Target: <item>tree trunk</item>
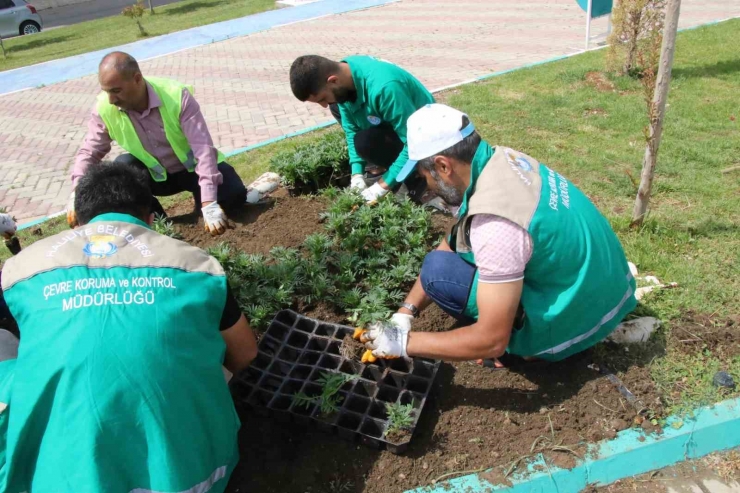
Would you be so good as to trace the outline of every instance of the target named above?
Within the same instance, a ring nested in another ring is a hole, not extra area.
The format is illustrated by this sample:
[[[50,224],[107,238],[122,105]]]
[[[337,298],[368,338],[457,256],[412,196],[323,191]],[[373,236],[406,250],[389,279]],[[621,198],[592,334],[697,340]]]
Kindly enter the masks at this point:
[[[2,35],[0,35],[0,48],[2,48],[3,57],[5,60],[6,56],[6,52],[4,47]]]
[[[154,15],[153,14],[155,13],[153,8],[152,1],[153,0],[148,0],[149,8],[150,10],[150,14]]]
[[[641,226],[649,204],[658,152],[661,140],[666,103],[670,85],[680,7],[681,0],[667,0],[665,26],[655,90],[651,109],[647,143],[644,158],[640,184],[633,211],[631,226]]]
[[[628,51],[623,69],[623,74],[628,75],[629,74],[634,65],[638,46],[638,40],[640,32],[640,25],[642,16],[642,12],[638,10],[633,12],[629,12],[628,15],[632,22],[631,26],[632,30],[629,37],[629,42]]]

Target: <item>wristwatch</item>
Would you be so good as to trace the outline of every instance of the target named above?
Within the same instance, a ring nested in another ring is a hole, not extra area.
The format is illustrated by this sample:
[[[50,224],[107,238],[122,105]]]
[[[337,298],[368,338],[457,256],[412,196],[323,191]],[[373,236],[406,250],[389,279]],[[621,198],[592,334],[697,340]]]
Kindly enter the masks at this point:
[[[399,307],[401,308],[405,308],[410,311],[413,317],[417,316],[419,311],[417,307],[413,304],[404,302],[405,303],[401,303]]]

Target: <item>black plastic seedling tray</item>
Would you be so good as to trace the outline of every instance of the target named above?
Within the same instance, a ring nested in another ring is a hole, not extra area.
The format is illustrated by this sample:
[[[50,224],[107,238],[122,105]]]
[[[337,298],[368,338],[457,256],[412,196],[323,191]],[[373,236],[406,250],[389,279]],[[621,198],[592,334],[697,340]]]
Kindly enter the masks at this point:
[[[402,454],[408,446],[441,362],[421,358],[381,360],[371,364],[364,364],[341,356],[340,349],[344,337],[353,333],[353,328],[308,318],[290,310],[283,310],[277,314],[260,342],[258,355],[249,368],[231,381],[232,394],[237,402],[249,405],[258,413],[274,415],[277,419],[290,420],[304,424],[313,423],[326,432],[335,433],[348,440],[356,440],[375,448],[387,448],[391,453]],[[339,390],[343,398],[338,412],[329,417],[322,416],[317,405],[305,406],[293,402],[293,396],[299,392],[312,396],[321,393],[321,386],[314,382],[326,371],[346,373],[360,377],[347,383]],[[396,443],[385,440],[385,434],[388,424],[385,403],[412,404],[414,421],[404,442]]]

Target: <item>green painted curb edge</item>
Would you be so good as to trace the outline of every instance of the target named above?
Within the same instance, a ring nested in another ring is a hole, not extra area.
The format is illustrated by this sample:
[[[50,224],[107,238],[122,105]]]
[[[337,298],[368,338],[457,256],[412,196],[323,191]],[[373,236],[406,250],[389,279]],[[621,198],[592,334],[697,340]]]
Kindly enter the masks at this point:
[[[692,418],[682,419],[674,416],[669,418],[661,435],[647,435],[641,430],[630,429],[622,431],[615,439],[589,445],[589,451],[585,460],[581,460],[573,469],[566,470],[547,465],[541,455],[528,465],[527,471],[511,476],[511,485],[494,485],[475,474],[460,477],[431,486],[410,490],[405,493],[495,492],[501,493],[577,493],[589,485],[603,486],[619,480],[669,466],[685,460],[698,458],[708,454],[740,446],[740,398],[698,409]]]

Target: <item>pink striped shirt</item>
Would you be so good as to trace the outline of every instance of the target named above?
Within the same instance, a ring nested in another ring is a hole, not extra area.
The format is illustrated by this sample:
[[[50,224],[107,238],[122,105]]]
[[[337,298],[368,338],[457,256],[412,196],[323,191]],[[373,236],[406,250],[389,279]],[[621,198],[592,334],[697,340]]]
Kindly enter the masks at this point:
[[[470,241],[472,249],[479,272],[479,281],[486,283],[499,283],[516,281],[523,279],[526,266],[532,254],[532,241],[528,232],[518,225],[502,217],[488,214],[479,214],[472,217],[470,228]]]
[[[182,95],[182,107],[180,117],[180,125],[197,161],[195,171],[198,175],[201,192],[201,200],[205,202],[216,201],[218,186],[222,183],[223,178],[217,167],[217,151],[214,145],[198,103],[186,88]],[[146,83],[149,97],[148,107],[141,113],[134,111],[126,111],[144,148],[170,173],[183,172],[185,169],[167,140],[159,108],[162,104],[160,99],[149,83]],[[88,166],[98,164],[110,152],[112,140],[98,111],[94,107],[88,125],[88,130],[82,146],[76,156],[72,170],[73,188]]]

